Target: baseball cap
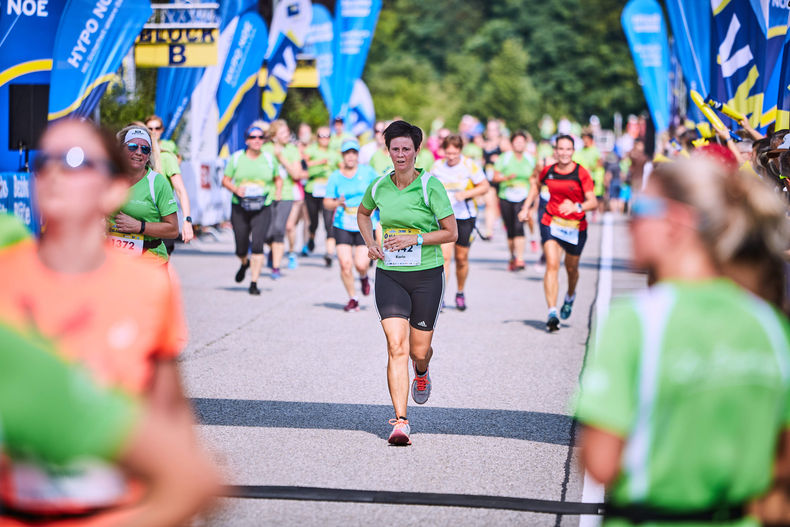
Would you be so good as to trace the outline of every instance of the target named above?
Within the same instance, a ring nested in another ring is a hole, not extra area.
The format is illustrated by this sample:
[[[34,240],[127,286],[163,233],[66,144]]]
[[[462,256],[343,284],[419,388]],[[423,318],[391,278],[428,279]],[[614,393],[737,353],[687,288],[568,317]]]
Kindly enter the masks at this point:
[[[776,157],[786,152],[790,151],[790,132],[784,135],[782,142],[773,149],[768,151],[767,154],[768,157]]]
[[[360,147],[359,143],[355,140],[347,140],[342,143],[341,149],[341,153],[344,153],[350,150],[355,150],[359,153]]]

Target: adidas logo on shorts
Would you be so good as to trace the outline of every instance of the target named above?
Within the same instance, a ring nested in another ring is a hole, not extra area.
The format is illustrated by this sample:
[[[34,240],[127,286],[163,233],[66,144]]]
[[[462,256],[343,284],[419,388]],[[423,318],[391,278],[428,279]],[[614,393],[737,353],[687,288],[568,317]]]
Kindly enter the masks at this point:
[[[417,325],[421,327],[427,327],[427,323],[426,325],[425,321],[422,321],[417,324]]]

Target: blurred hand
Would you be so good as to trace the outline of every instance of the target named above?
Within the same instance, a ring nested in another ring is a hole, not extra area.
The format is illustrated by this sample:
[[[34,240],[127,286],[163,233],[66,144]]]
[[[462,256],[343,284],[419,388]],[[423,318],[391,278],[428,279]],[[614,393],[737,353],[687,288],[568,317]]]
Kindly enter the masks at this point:
[[[417,235],[398,235],[396,236],[391,236],[386,240],[384,242],[384,248],[389,251],[394,252],[417,244]]]
[[[190,222],[184,221],[182,225],[182,239],[184,243],[188,243],[194,238],[194,234],[192,225]]]
[[[138,220],[129,216],[121,212],[116,215],[115,221],[115,225],[117,230],[124,233],[139,233],[142,225],[141,221]]]
[[[567,199],[560,204],[559,209],[560,213],[564,215],[570,215],[578,212],[575,204],[571,200]]]
[[[376,244],[368,246],[368,255],[369,259],[374,260],[384,260],[384,254],[381,248]]]

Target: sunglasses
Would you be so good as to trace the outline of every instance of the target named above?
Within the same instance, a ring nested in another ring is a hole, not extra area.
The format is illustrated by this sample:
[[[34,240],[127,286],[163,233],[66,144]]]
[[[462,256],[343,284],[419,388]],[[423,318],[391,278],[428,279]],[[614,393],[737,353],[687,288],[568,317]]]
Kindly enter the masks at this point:
[[[95,160],[86,157],[84,151],[79,147],[73,147],[65,153],[56,153],[41,151],[37,154],[34,160],[33,164],[35,172],[44,172],[47,168],[56,164],[61,168],[67,171],[75,171],[87,169],[110,174],[118,172],[117,167],[111,162],[105,159]]]
[[[161,126],[149,126],[148,129],[152,131],[159,131],[163,130],[163,126],[159,125]]]
[[[631,208],[632,218],[647,218],[656,219],[663,218],[667,211],[667,202],[663,198],[644,196],[640,196],[633,201]]]
[[[324,134],[318,134],[317,137],[321,139],[326,139],[331,137],[330,135]]]
[[[124,144],[129,152],[135,152],[139,149],[143,155],[149,155],[151,152],[151,147],[146,145],[140,145],[132,142]]]
[[[264,137],[263,135],[251,135],[246,138],[248,139],[257,139],[261,140],[265,138]]]

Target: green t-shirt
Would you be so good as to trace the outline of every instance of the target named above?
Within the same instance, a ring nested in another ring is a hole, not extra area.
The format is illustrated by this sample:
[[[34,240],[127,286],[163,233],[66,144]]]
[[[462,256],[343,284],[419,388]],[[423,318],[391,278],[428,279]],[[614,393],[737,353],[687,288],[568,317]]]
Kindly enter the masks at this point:
[[[596,146],[585,147],[573,154],[573,161],[579,164],[588,170],[595,184],[595,194],[601,196],[604,192],[604,176],[605,172],[602,166],[598,166],[602,155],[599,150]]]
[[[348,132],[343,132],[340,136],[332,131],[329,144],[329,148],[338,152],[339,153],[343,142],[350,140],[356,141],[358,139],[353,134]]]
[[[297,184],[284,167],[278,164],[278,170],[283,182],[282,184],[281,201],[292,201],[300,198],[301,192],[297,190]],[[301,160],[301,154],[297,146],[291,143],[289,143],[282,147],[281,156],[289,163],[299,163]],[[268,143],[262,147],[262,151],[270,154],[270,156],[276,160],[273,143]]]
[[[89,373],[74,366],[68,365],[58,358],[52,344],[39,335],[28,335],[0,323],[0,442],[0,449],[15,459],[29,459],[58,464],[80,457],[112,459],[117,457],[138,418],[138,411],[130,399],[122,394],[97,388]]]
[[[500,155],[494,165],[494,170],[501,173],[504,177],[515,174],[515,178],[511,180],[501,182],[499,185],[499,198],[516,203],[523,201],[527,198],[530,185],[530,180],[536,165],[535,159],[531,156],[525,153],[520,160],[511,150]]]
[[[463,147],[462,152],[463,155],[475,161],[478,165],[483,166],[483,149],[479,146],[473,142],[469,142]]]
[[[390,173],[394,167],[391,158],[386,149],[377,149],[370,160],[370,166],[375,170],[378,175],[385,175]]]
[[[445,188],[439,180],[422,169],[419,175],[406,189],[399,190],[392,179],[393,173],[377,178],[367,189],[361,203],[367,210],[379,209],[381,222],[385,237],[390,233],[395,234],[394,230],[403,229],[417,230],[413,234],[434,232],[439,229],[438,221],[452,215],[453,210]],[[422,245],[419,265],[400,266],[386,265],[383,260],[378,260],[378,267],[385,270],[404,271],[415,271],[434,268],[443,265],[444,262],[440,245]],[[410,252],[418,250],[418,246],[412,246]],[[426,206],[425,196],[426,192],[428,198]]]
[[[317,197],[324,197],[326,192],[326,185],[330,176],[340,165],[342,158],[338,152],[328,148],[323,150],[317,143],[312,143],[307,147],[305,151],[309,161],[322,160],[328,160],[325,164],[316,165],[308,168],[308,179],[305,188],[306,192],[312,194],[316,191]]]
[[[246,186],[267,196],[265,204],[269,205],[273,200],[275,191],[274,179],[279,170],[279,164],[274,155],[269,151],[263,151],[255,160],[247,156],[245,150],[239,150],[230,157],[225,168],[224,175],[230,178],[236,187]],[[234,194],[231,199],[233,204],[239,204],[239,198]]]
[[[178,208],[173,190],[166,177],[149,169],[145,176],[130,188],[128,199],[121,209],[122,212],[135,219],[147,222],[161,222],[163,217],[177,212]],[[149,251],[167,261],[169,256],[163,243],[159,243],[156,247]],[[145,235],[144,241],[160,239]]]
[[[433,166],[435,159],[432,152],[426,148],[422,148],[419,152],[415,161],[415,166],[419,169],[423,169],[429,172]]]
[[[23,222],[12,214],[0,213],[0,249],[8,247],[26,239],[32,235]]]
[[[160,165],[162,170],[162,174],[167,177],[168,181],[172,186],[170,179],[173,175],[182,173],[176,155],[169,152],[164,151],[160,153]]]
[[[739,504],[765,491],[770,483],[779,432],[790,424],[788,373],[790,366],[790,327],[786,319],[767,304],[750,295],[725,278],[694,283],[663,282],[635,298],[614,303],[589,356],[582,377],[575,415],[583,423],[612,433],[626,440],[620,474],[610,490],[610,499],[617,504],[643,503],[656,507],[690,510],[709,508],[719,504]],[[629,525],[619,520],[607,522],[609,526]],[[726,525],[752,525],[747,520]]]
[[[169,139],[160,139],[159,143],[160,151],[163,152],[169,152],[177,156],[179,152],[178,148],[175,142]]]

